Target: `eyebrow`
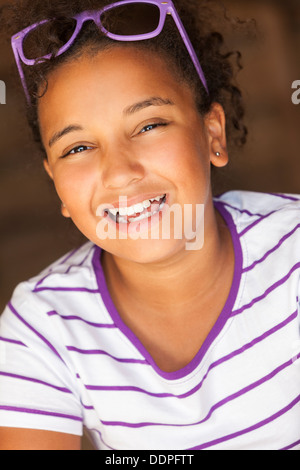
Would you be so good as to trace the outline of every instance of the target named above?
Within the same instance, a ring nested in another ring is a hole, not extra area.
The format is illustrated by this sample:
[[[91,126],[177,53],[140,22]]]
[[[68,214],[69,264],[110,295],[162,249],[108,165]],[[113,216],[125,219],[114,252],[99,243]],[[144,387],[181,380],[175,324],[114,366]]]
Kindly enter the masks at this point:
[[[124,109],[123,114],[126,115],[131,115],[141,110],[151,106],[155,106],[174,105],[172,101],[168,99],[164,99],[160,97],[152,97],[145,100],[136,103]],[[64,136],[72,132],[83,130],[83,127],[79,125],[74,124],[68,126],[54,134],[49,141],[48,145],[51,147],[60,139]]]
[[[71,132],[82,130],[83,130],[83,127],[79,125],[73,124],[75,125],[70,125],[59,131],[54,134],[49,141],[48,146],[49,144],[49,147],[53,146],[59,139]]]
[[[123,112],[126,115],[130,115],[141,110],[151,106],[158,106],[171,105],[175,105],[172,101],[168,99],[164,99],[160,97],[152,97],[150,98],[136,103],[126,108]]]

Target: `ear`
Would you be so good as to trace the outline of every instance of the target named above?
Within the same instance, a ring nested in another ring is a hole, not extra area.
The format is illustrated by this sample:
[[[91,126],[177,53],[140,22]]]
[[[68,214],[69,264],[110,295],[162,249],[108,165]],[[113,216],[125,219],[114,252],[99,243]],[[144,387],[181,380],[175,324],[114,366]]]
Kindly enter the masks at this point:
[[[210,160],[213,165],[217,167],[223,167],[227,165],[228,161],[228,157],[226,137],[226,120],[224,111],[222,106],[218,103],[213,103],[210,110],[204,118],[204,121],[208,137]]]
[[[51,168],[47,159],[44,159],[43,162],[44,167],[47,173],[55,184],[53,174]],[[64,217],[69,218],[70,218],[70,215],[64,203],[62,201],[61,203],[61,212]]]
[[[53,174],[48,161],[45,157],[43,161],[44,168],[51,179],[53,180]]]

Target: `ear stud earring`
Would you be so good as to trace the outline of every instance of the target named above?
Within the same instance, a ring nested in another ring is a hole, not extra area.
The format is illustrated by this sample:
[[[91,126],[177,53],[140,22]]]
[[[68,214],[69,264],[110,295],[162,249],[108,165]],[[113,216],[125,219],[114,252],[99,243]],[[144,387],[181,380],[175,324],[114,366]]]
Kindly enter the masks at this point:
[[[220,156],[220,152],[215,152],[215,154],[218,158]]]

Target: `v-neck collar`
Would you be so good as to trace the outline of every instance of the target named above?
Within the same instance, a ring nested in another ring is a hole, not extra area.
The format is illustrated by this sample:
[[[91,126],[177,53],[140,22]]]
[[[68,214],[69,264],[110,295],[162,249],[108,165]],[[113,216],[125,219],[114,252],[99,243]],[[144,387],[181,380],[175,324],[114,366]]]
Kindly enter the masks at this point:
[[[176,380],[187,376],[198,367],[206,353],[215,339],[219,336],[232,312],[237,296],[240,284],[243,260],[242,250],[239,237],[237,233],[236,226],[231,215],[221,202],[214,201],[215,207],[225,221],[230,232],[232,239],[235,259],[233,280],[230,291],[225,304],[217,320],[197,353],[191,361],[184,367],[176,371],[170,372],[166,372],[160,369],[142,343],[127,325],[123,321],[117,310],[111,297],[108,288],[101,262],[101,248],[96,247],[93,259],[93,265],[100,293],[105,306],[112,320],[119,329],[152,367],[158,375],[168,380]]]

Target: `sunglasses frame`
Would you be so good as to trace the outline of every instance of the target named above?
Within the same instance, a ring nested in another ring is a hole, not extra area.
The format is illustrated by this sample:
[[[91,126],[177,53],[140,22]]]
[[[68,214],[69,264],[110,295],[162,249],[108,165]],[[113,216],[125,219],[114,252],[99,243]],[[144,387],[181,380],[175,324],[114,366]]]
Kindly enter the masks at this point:
[[[55,58],[66,52],[71,47],[82,28],[83,24],[87,21],[92,20],[107,37],[113,40],[120,41],[137,41],[151,39],[159,35],[163,29],[167,15],[171,15],[176,25],[197,72],[202,83],[207,93],[209,93],[205,77],[197,56],[185,29],[172,1],[148,0],[123,0],[108,5],[98,10],[80,12],[72,18],[76,21],[76,26],[74,32],[69,40],[57,51]],[[119,35],[111,33],[105,29],[101,22],[101,18],[102,14],[110,10],[118,7],[135,3],[146,4],[152,4],[158,7],[160,14],[159,23],[156,29],[149,33],[134,35]],[[40,61],[52,58],[52,54],[48,54],[44,56],[34,59],[30,59],[26,58],[23,49],[23,41],[30,32],[40,26],[52,20],[50,19],[45,19],[34,24],[13,35],[11,39],[12,47],[18,70],[25,93],[27,101],[30,105],[31,100],[27,86],[22,64],[29,66],[37,65]]]

